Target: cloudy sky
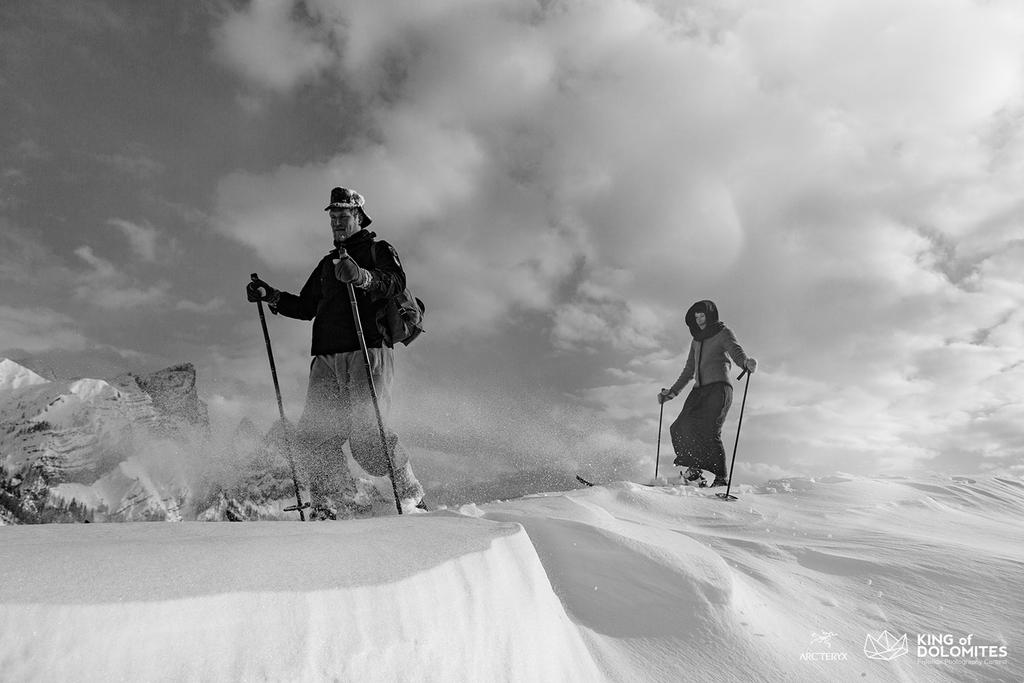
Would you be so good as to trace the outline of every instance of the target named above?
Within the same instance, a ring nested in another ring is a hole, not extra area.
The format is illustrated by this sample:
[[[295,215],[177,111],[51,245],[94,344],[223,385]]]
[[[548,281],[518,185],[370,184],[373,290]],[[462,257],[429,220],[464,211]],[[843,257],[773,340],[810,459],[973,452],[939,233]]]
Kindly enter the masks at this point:
[[[468,472],[653,466],[658,420],[657,391],[680,373],[689,339],[681,316],[692,302],[709,297],[761,368],[750,382],[738,463],[756,478],[787,473],[1024,470],[1024,15],[1018,0],[785,0],[393,0],[222,1],[6,0],[0,8],[0,355],[141,369],[190,360],[199,368],[202,396],[226,423],[247,413],[268,424],[276,411],[257,314],[242,292],[251,271],[283,290],[297,291],[331,240],[324,208],[330,187],[343,184],[364,193],[375,231],[398,248],[415,291],[428,303],[428,333],[412,347],[399,349],[398,416],[406,442],[427,462],[446,458]],[[299,416],[308,365],[309,324],[272,316],[269,323],[289,414]],[[740,384],[725,432],[730,454],[742,392]],[[666,427],[682,404],[666,404]]]

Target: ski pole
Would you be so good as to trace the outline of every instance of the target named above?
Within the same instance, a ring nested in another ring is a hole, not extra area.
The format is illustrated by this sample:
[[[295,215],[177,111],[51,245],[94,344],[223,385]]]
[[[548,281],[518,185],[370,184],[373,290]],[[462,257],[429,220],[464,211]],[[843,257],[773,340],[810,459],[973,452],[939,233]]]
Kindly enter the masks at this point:
[[[381,411],[372,376],[371,363],[358,309],[354,284],[349,282],[347,287],[358,338],[364,359],[368,382],[376,417],[383,450],[386,458],[388,470],[391,481],[397,511],[399,515],[403,514],[395,477],[395,470],[390,450],[388,446]]]
[[[742,426],[742,422],[745,403],[750,377],[750,372],[745,368],[741,374],[737,377],[737,380],[742,379],[746,374],[746,379],[739,417],[733,455],[729,470],[729,478],[726,492],[715,494],[719,497],[726,500],[738,500],[735,496],[730,495],[731,481],[734,473],[733,469],[734,467],[740,432]]]
[[[280,417],[284,431],[285,441],[285,456],[289,463],[297,504],[293,506],[284,507],[284,511],[298,511],[300,515],[300,520],[305,521],[304,509],[309,507],[309,502],[303,503],[291,446],[291,437],[288,424],[286,420],[283,405],[267,324],[263,307],[262,300],[257,300],[258,311],[267,351]],[[259,280],[257,273],[252,273],[250,278],[254,281]]]
[[[660,461],[660,444],[662,432],[662,425],[664,406],[664,401],[660,402],[659,421],[656,456],[655,477],[657,481]],[[663,387],[662,392],[666,391]]]

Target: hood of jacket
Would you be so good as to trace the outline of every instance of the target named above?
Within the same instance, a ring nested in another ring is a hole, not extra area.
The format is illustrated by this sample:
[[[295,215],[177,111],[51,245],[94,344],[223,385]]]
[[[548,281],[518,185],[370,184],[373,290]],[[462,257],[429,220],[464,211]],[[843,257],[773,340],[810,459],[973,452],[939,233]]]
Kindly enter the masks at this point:
[[[724,328],[724,323],[720,322],[717,306],[711,300],[703,300],[695,303],[689,308],[685,316],[685,322],[695,340],[703,341],[713,336],[719,332]],[[706,317],[706,324],[703,330],[698,326],[694,316],[699,312],[703,312]]]

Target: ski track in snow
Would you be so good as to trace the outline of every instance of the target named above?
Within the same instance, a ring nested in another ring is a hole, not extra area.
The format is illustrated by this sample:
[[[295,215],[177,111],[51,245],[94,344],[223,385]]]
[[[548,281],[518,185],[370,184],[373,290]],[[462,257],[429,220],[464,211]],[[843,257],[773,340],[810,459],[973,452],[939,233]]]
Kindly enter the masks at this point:
[[[737,489],[740,500],[727,503],[696,487],[648,487],[625,482],[421,514],[331,523],[276,522],[17,526],[0,529],[0,679],[22,681],[83,680],[633,681],[719,680],[730,681],[1024,681],[1024,544],[1019,522],[1024,511],[1024,482],[1000,477],[876,479],[839,475],[818,479],[786,479]],[[1007,658],[971,661],[917,656],[915,634],[972,635],[974,644],[1006,646]],[[867,659],[864,640],[883,631],[907,635],[911,651],[890,661]]]

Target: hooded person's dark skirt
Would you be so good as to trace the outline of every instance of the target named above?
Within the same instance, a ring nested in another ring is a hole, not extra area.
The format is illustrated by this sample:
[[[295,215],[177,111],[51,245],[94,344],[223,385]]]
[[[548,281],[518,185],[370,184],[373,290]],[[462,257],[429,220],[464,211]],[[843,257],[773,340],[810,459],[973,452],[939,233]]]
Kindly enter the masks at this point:
[[[688,395],[679,415],[669,428],[674,449],[677,455],[673,463],[682,467],[694,467],[714,473],[717,477],[726,478],[726,455],[721,433],[726,416],[731,406],[733,394],[732,386],[725,382],[717,382],[694,387]]]

